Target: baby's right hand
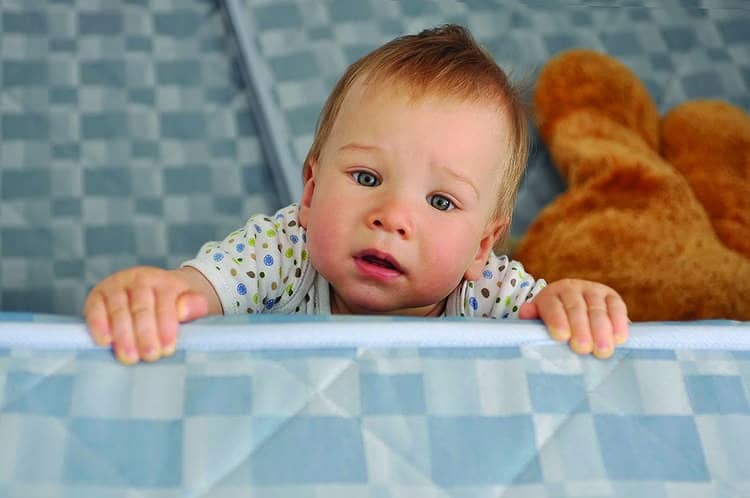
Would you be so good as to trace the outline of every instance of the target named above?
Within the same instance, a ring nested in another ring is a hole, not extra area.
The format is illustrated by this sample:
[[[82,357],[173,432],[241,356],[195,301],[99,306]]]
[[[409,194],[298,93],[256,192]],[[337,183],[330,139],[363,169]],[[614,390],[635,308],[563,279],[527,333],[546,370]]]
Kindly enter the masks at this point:
[[[140,360],[151,361],[173,354],[175,350],[178,324],[206,315],[209,310],[209,303],[205,297],[191,288],[189,276],[184,272],[196,272],[191,267],[178,270],[165,270],[158,268],[141,266],[123,270],[107,277],[92,289],[85,302],[83,312],[92,338],[100,346],[112,345],[117,359],[125,364],[133,364]]]

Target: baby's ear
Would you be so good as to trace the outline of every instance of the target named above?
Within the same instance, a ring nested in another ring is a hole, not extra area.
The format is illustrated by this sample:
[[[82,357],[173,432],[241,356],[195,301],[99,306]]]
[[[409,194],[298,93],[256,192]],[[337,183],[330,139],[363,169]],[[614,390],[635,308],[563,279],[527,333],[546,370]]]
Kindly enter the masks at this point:
[[[315,186],[314,179],[317,168],[317,160],[312,160],[305,163],[303,170],[303,182],[304,182],[302,195],[300,200],[299,213],[299,222],[301,227],[307,229],[309,217],[309,212],[314,192]]]
[[[464,280],[474,281],[479,279],[486,265],[494,245],[506,232],[510,222],[509,217],[501,217],[490,221],[485,229],[484,233],[474,258],[464,275]]]

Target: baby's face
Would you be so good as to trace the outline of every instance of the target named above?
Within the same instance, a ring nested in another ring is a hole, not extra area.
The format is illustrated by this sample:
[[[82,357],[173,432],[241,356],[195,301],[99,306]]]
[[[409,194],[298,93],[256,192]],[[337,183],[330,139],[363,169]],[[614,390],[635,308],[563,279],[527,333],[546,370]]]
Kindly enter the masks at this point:
[[[332,284],[334,294],[332,303],[336,312],[428,315],[440,313],[445,299],[464,278],[474,280],[479,277],[495,239],[507,224],[507,220],[491,220],[491,214],[497,202],[503,165],[508,154],[506,121],[492,106],[457,101],[429,95],[413,100],[406,91],[386,85],[375,91],[357,82],[348,92],[310,180],[306,182],[301,203],[300,223],[307,229],[308,249],[313,266]]]

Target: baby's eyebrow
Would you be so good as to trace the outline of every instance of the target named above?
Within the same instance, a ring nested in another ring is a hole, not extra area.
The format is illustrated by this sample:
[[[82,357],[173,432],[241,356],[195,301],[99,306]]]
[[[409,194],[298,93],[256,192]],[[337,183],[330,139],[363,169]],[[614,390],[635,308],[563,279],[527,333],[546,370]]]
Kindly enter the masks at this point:
[[[369,145],[353,142],[340,146],[339,150],[355,150],[369,152],[373,151],[378,150],[378,147],[373,145]]]
[[[477,198],[479,198],[479,190],[469,178],[455,171],[449,167],[444,165],[436,165],[435,167],[440,170],[444,172],[455,180],[465,184],[471,188]]]

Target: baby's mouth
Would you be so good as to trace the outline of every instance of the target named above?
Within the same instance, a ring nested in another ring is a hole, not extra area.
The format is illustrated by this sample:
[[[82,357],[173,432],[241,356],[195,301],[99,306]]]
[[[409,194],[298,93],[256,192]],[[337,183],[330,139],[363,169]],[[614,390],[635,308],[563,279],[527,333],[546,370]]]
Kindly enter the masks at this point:
[[[399,264],[396,259],[387,253],[374,250],[366,250],[356,255],[355,259],[374,267],[383,269],[386,273],[400,274],[404,273],[404,271]]]

